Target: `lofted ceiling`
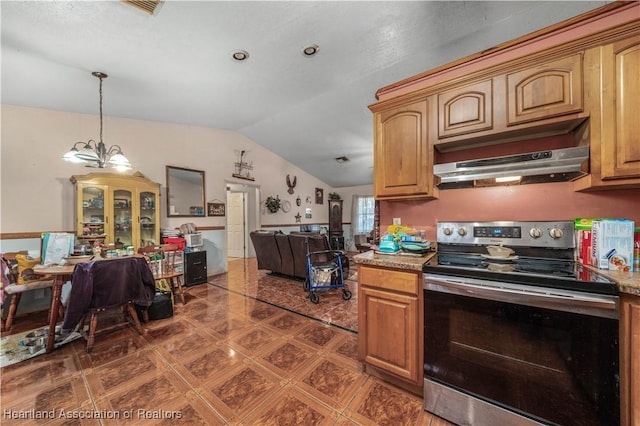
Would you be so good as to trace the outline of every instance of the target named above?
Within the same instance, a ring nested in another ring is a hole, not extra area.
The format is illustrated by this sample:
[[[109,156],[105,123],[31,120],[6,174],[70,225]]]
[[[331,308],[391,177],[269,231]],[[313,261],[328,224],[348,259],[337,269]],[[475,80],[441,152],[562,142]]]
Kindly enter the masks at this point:
[[[373,119],[367,106],[375,102],[375,93],[379,88],[602,6],[606,1],[489,2],[481,1],[294,1],[187,1],[169,0],[162,2],[153,15],[119,1],[1,1],[1,103],[92,114],[98,114],[97,81],[90,73],[98,70],[110,75],[104,82],[104,115],[235,130],[335,188],[373,183]],[[305,57],[300,51],[313,43],[321,48],[314,57]],[[250,58],[240,63],[230,58],[236,50],[246,50]],[[351,161],[339,163],[334,158],[345,156]]]

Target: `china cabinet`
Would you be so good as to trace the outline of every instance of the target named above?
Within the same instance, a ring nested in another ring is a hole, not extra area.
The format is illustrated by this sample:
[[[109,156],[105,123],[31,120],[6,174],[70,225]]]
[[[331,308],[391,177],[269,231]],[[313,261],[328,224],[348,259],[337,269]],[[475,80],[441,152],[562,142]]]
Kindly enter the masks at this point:
[[[132,175],[125,175],[113,173],[90,173],[86,175],[75,175],[70,178],[75,187],[76,233],[78,244],[93,244],[97,241],[106,245],[114,244],[116,248],[131,246],[137,248],[160,242],[159,210],[160,184],[153,182],[138,172]]]

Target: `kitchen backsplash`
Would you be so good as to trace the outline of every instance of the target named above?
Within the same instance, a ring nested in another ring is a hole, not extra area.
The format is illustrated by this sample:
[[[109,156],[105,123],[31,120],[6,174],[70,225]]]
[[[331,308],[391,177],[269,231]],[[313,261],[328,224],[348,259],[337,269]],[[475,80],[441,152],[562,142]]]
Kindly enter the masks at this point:
[[[440,198],[429,201],[381,201],[380,206],[380,223],[382,229],[392,223],[394,218],[400,218],[401,222],[426,231],[426,238],[435,240],[435,224],[439,221],[465,221],[469,220],[486,221],[511,220],[529,221],[542,220],[573,220],[578,217],[606,217],[625,218],[640,223],[640,189],[608,190],[589,192],[573,192],[572,182],[516,186],[492,187],[465,189],[456,189],[440,192]]]

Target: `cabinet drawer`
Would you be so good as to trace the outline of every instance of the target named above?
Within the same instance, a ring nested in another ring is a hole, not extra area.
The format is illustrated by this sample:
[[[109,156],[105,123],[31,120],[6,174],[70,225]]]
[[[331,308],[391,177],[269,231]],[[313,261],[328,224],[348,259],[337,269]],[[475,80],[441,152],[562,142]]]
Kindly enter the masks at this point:
[[[418,279],[420,275],[416,273],[366,267],[362,266],[359,271],[359,281],[361,285],[383,289],[396,291],[416,295],[422,290]]]

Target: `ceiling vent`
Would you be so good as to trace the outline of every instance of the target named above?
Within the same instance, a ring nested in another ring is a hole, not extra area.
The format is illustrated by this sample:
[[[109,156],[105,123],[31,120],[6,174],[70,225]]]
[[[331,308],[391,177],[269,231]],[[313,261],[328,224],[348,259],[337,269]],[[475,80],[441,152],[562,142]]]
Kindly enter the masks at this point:
[[[130,5],[151,15],[153,15],[156,10],[163,2],[163,0],[121,0],[125,3]]]

